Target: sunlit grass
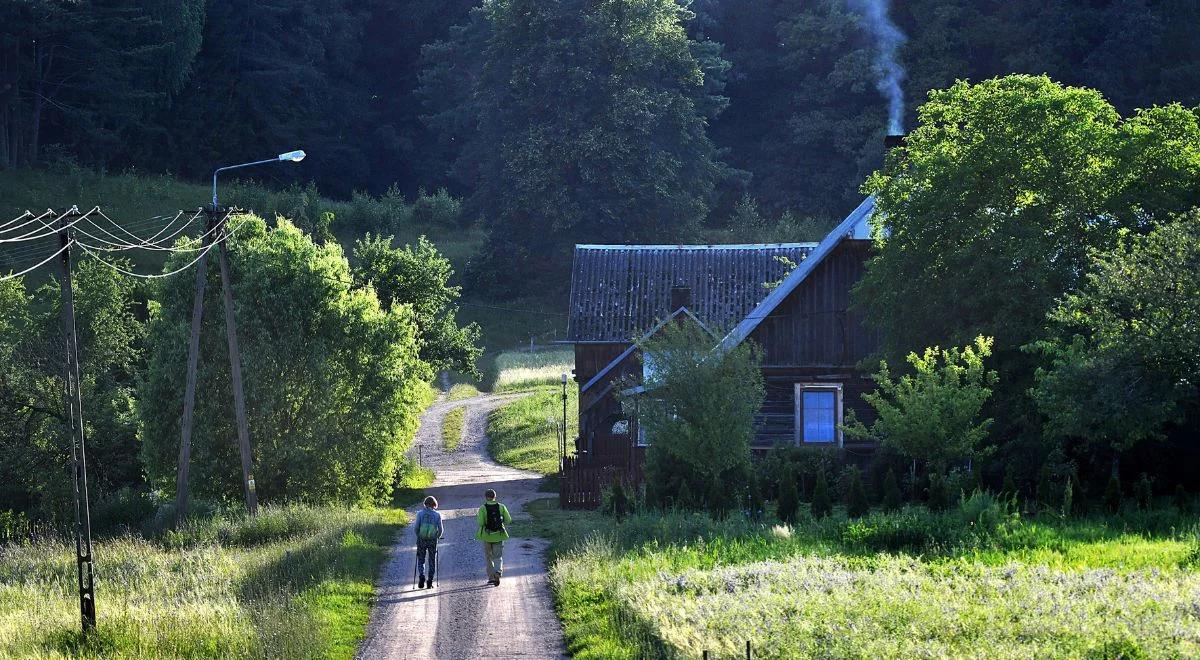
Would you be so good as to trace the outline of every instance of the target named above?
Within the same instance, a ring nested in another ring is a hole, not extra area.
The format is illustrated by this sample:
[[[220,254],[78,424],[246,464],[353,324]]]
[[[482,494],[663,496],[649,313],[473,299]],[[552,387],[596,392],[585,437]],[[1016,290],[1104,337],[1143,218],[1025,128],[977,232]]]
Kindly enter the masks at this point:
[[[492,390],[496,392],[504,392],[531,389],[542,386],[560,384],[562,373],[570,374],[574,367],[574,352],[570,349],[557,349],[530,353],[526,352],[515,352],[503,353],[497,357],[495,364],[496,374]]]
[[[937,514],[918,508],[849,521],[841,511],[822,521],[804,517],[791,527],[751,522],[736,515],[720,522],[695,513],[641,513],[618,523],[592,512],[562,512],[548,499],[531,506],[538,532],[553,539],[551,579],[570,652],[578,658],[697,657],[706,649],[723,658],[741,652],[747,639],[762,657],[1190,657],[1200,653],[1200,546],[1196,519],[1168,510],[1113,517],[1029,520],[1014,517],[988,531],[965,527],[958,511]]]
[[[480,393],[476,386],[469,383],[457,383],[452,386],[447,395],[447,401],[455,401],[478,397]]]
[[[460,406],[447,412],[443,418],[442,429],[443,447],[448,452],[456,451],[462,438],[466,411],[465,407]]]
[[[502,464],[547,475],[558,472],[559,444],[557,426],[561,424],[563,412],[560,388],[543,388],[532,394],[498,408],[491,413],[488,424],[489,450],[493,457]],[[567,414],[568,438],[574,432],[578,401],[576,388],[568,388]],[[573,450],[573,442],[568,442],[569,449]]]
[[[391,540],[407,519],[403,511],[385,510],[296,507],[262,509],[258,517],[195,521],[183,529],[152,540],[129,536],[96,543],[98,628],[85,638],[80,633],[72,544],[65,540],[10,545],[0,549],[0,657],[351,657],[364,632],[374,581]]]

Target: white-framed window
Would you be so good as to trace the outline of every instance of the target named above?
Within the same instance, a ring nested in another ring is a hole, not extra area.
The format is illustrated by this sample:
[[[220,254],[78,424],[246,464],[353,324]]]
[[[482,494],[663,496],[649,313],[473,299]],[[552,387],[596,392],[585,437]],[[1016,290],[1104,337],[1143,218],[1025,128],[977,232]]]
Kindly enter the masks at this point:
[[[842,446],[843,396],[841,383],[796,383],[795,388],[795,417],[796,441],[798,445],[806,444]]]
[[[641,447],[647,447],[649,444],[644,427],[638,426],[636,446]]]

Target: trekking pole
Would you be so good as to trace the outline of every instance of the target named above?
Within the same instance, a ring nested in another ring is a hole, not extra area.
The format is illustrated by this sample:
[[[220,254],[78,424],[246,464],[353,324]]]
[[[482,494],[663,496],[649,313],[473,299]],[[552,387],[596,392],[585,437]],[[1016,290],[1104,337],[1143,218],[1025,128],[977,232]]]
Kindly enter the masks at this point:
[[[414,561],[413,587],[415,590],[417,587],[417,577],[419,560],[415,550],[414,551]]]

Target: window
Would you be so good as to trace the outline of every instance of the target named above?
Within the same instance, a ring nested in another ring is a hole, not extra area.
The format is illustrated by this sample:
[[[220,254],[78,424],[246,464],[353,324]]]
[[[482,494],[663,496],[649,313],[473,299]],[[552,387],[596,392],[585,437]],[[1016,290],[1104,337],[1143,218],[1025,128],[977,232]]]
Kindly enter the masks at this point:
[[[620,435],[629,435],[629,421],[625,419],[619,419],[612,424],[611,430],[611,434],[615,436]]]
[[[842,432],[840,428],[842,421],[842,384],[796,384],[796,428],[797,444],[834,444],[842,446]]]
[[[637,436],[637,447],[647,447],[649,444],[645,431],[643,427],[639,426]]]

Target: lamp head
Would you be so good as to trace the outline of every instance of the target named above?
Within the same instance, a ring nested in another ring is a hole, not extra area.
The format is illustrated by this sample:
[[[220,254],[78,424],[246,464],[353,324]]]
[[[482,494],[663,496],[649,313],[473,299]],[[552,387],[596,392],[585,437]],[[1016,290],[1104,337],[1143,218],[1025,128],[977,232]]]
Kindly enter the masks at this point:
[[[279,161],[301,162],[306,156],[305,152],[302,149],[289,152],[277,156]]]
[[[564,372],[561,376],[561,381],[564,386],[567,383],[568,379],[568,375]]]

